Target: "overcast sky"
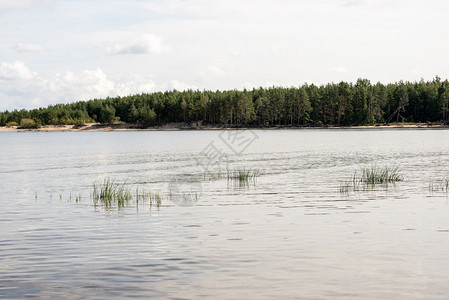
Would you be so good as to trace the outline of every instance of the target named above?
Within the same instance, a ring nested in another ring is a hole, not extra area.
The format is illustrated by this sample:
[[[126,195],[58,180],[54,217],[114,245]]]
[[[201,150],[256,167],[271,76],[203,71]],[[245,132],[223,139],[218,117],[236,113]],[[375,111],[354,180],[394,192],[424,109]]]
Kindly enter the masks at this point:
[[[102,97],[178,89],[239,89],[263,86],[299,86],[305,82],[319,84],[367,78],[373,82],[384,82],[431,80],[437,75],[445,79],[449,77],[449,1],[437,0],[221,0],[0,0],[0,110],[30,108]]]

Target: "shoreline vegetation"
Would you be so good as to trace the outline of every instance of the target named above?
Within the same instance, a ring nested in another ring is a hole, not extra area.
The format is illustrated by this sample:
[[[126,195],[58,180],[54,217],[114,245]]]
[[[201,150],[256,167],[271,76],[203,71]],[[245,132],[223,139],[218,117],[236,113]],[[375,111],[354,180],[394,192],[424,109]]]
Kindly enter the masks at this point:
[[[120,123],[112,124],[88,123],[81,125],[50,125],[40,126],[36,128],[22,128],[19,126],[0,126],[0,132],[65,132],[110,131],[167,131],[190,130],[232,130],[236,129],[241,130],[249,129],[254,130],[267,130],[310,129],[400,129],[439,128],[444,128],[449,129],[449,125],[438,123],[398,123],[352,126],[323,126],[319,127],[313,126],[281,126],[283,125],[261,127],[261,126],[237,126],[203,125],[200,123],[171,123],[159,126],[150,126],[146,127],[141,124]]]
[[[116,130],[156,130],[256,128],[379,128],[396,126],[401,127],[443,127],[449,125],[449,81],[437,77],[431,81],[407,82],[402,81],[386,84],[379,83],[374,84],[366,79],[359,79],[354,83],[342,82],[323,85],[305,84],[298,87],[277,87],[219,91],[201,90],[172,91],[136,94],[123,97],[118,96],[64,104],[49,105],[48,107],[29,110],[0,111],[0,123],[1,131],[19,131],[26,130],[49,131]]]

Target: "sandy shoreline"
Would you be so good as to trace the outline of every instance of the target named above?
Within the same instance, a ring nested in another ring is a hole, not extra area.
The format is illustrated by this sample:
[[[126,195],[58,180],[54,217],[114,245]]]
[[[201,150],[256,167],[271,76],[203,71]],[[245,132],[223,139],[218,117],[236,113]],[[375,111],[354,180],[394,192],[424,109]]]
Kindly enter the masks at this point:
[[[192,124],[178,123],[171,123],[166,125],[143,128],[137,124],[117,124],[107,125],[95,123],[88,123],[83,126],[67,125],[48,125],[33,129],[22,129],[15,126],[0,126],[0,132],[66,132],[89,131],[158,131],[191,130],[217,130],[248,129],[265,130],[288,129],[393,129],[402,128],[406,129],[423,128],[444,128],[449,129],[449,125],[421,124],[396,124],[386,125],[364,126],[347,126],[343,127],[339,126],[320,127],[282,126],[264,127],[242,127],[238,128],[234,127],[221,127],[208,125],[204,126],[196,123]]]

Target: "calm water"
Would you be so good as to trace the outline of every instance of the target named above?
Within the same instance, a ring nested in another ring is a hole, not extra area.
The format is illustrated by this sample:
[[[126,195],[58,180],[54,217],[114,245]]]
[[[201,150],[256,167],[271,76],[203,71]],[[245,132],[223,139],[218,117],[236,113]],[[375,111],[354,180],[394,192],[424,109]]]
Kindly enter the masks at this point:
[[[263,299],[371,298],[444,299],[449,298],[449,204],[446,192],[429,192],[429,181],[449,174],[449,130],[278,130],[274,131],[231,131],[17,133],[0,133],[0,298],[20,298],[24,297],[104,299],[130,297],[180,299],[220,298]],[[125,208],[95,206],[90,198],[92,184],[107,178],[159,193],[163,196],[161,208],[130,203]],[[340,184],[362,167],[374,165],[399,165],[405,180],[394,185],[367,191],[340,193]],[[215,175],[224,169],[244,168],[261,170],[256,183],[241,187]],[[168,193],[173,187],[188,194],[196,203],[174,201]]]

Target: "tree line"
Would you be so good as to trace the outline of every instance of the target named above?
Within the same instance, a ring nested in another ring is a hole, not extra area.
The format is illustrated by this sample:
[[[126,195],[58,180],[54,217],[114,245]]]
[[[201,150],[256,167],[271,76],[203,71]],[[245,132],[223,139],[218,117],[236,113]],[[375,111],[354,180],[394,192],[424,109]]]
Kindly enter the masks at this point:
[[[398,122],[434,122],[449,123],[449,82],[437,77],[431,81],[407,82],[400,81],[388,84],[377,83],[373,85],[368,79],[359,79],[354,83],[342,82],[323,85],[305,84],[299,87],[284,87],[256,88],[251,90],[205,91],[194,90],[145,93],[121,97],[111,97],[71,103],[51,105],[45,108],[26,110],[17,110],[0,112],[0,126],[20,125],[24,127],[47,125],[80,125],[91,122],[110,124],[118,122],[137,123],[145,126],[158,125],[174,122],[200,122],[228,126],[342,126],[371,125]]]

